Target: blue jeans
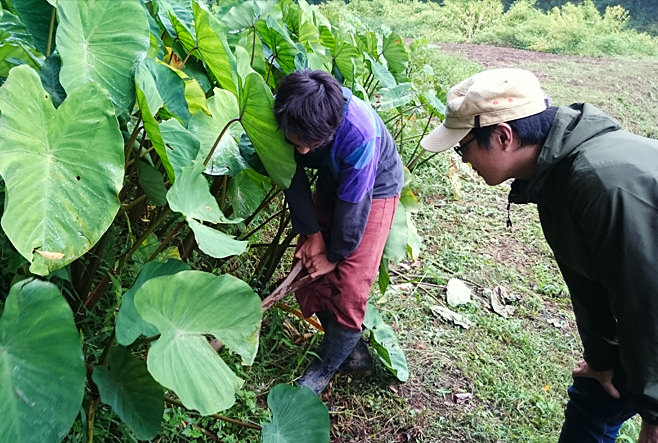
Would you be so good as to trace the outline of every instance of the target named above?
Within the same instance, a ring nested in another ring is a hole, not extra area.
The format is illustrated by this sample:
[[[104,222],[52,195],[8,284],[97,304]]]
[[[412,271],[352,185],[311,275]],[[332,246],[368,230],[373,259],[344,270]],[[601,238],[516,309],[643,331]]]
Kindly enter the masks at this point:
[[[620,399],[614,399],[604,390],[597,380],[581,377],[575,377],[572,386],[568,389],[569,399],[565,411],[565,419],[558,443],[614,443],[622,423],[634,416],[637,412],[631,405],[629,398],[622,393]]]

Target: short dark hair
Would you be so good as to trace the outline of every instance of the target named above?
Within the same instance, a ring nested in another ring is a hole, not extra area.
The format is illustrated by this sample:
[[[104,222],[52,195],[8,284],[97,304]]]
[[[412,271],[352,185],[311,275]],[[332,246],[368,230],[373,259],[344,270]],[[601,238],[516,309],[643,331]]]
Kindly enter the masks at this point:
[[[300,141],[306,143],[323,142],[332,137],[342,122],[344,101],[343,93],[340,85],[337,80],[328,73],[321,70],[301,70],[289,74],[283,78],[277,89],[274,104],[274,112],[280,127],[285,134],[294,133]]]
[[[548,135],[552,126],[558,107],[552,106],[539,113],[526,117],[506,122],[518,136],[521,141],[521,146],[533,145],[538,143],[545,139]],[[493,131],[497,125],[485,126],[487,127],[476,128],[471,131],[473,135],[481,146],[485,146],[488,150],[491,146],[490,139]]]

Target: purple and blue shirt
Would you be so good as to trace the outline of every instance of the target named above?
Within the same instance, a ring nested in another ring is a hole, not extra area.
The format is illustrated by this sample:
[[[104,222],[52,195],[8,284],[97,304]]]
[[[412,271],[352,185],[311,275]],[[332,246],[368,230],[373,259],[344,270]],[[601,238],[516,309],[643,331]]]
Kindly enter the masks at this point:
[[[300,234],[312,234],[320,230],[313,206],[310,187],[305,168],[318,169],[316,191],[322,197],[334,203],[334,211],[332,225],[327,248],[328,259],[334,262],[345,259],[360,243],[369,216],[372,199],[380,199],[394,197],[400,193],[404,182],[403,166],[394,141],[381,119],[368,103],[352,95],[350,89],[342,88],[345,101],[342,122],[332,140],[304,155],[295,152],[297,167],[290,186],[285,192],[290,209],[294,231]]]

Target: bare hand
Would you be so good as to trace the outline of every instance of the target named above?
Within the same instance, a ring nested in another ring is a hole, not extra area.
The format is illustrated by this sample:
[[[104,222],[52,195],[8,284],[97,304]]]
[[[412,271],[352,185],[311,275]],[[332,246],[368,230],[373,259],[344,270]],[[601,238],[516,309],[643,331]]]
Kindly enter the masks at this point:
[[[649,424],[643,420],[642,422],[640,433],[638,439],[638,443],[658,443],[658,426]]]
[[[338,263],[329,261],[326,254],[321,254],[312,258],[306,266],[306,268],[310,275],[312,279],[316,278],[329,273],[335,269]]]
[[[586,361],[581,361],[578,367],[572,371],[572,377],[582,377],[591,378],[597,380],[608,394],[612,397],[616,399],[620,398],[620,394],[612,382],[612,379],[614,374],[614,370],[597,371],[590,368]]]
[[[326,254],[326,246],[321,233],[317,232],[306,236],[301,240],[302,242],[296,252],[294,257],[301,260],[313,280],[334,270],[336,266],[336,263],[329,261]]]
[[[322,254],[326,254],[326,246],[321,232],[311,234],[300,237],[300,245],[295,253],[295,257],[301,260],[304,265],[308,270],[308,265],[313,257]]]

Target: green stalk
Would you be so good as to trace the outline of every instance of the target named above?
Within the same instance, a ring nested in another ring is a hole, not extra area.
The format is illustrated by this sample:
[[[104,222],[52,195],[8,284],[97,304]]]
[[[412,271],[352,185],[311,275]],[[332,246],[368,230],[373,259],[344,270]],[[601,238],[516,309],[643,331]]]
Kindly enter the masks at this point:
[[[46,57],[47,57],[51,54],[51,50],[53,34],[54,30],[56,15],[56,8],[52,6],[51,15],[49,29],[47,45],[46,52]]]

